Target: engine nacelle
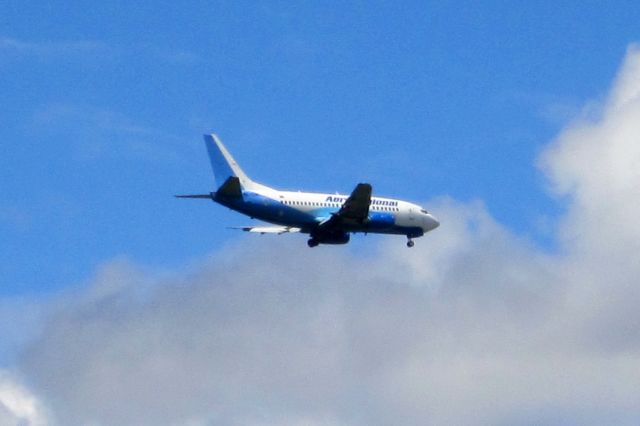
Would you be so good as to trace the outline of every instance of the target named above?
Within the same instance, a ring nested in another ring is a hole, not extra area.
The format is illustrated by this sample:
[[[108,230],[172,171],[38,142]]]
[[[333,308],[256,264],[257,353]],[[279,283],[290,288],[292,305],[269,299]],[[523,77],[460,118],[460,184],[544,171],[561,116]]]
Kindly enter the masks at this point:
[[[343,232],[330,232],[332,233],[327,233],[320,235],[313,236],[317,241],[322,244],[345,244],[350,241],[350,237],[349,233]]]

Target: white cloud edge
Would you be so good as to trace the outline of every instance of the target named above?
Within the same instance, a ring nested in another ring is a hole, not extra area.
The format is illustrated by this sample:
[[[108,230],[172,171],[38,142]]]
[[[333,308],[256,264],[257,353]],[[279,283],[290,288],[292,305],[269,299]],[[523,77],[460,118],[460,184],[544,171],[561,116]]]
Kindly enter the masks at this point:
[[[25,421],[27,426],[46,426],[51,424],[50,419],[40,400],[34,395],[16,378],[14,374],[8,371],[0,369],[0,408],[4,408],[5,413],[0,413],[5,415],[4,419],[0,417],[1,421],[11,422],[16,425],[24,424]]]

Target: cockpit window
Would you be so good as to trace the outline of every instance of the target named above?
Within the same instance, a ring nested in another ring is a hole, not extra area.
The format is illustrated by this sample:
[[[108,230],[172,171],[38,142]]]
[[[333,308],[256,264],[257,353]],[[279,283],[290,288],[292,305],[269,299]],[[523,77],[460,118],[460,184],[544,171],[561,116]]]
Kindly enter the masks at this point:
[[[422,212],[420,213],[427,214],[428,214],[428,211],[424,209],[419,210]]]

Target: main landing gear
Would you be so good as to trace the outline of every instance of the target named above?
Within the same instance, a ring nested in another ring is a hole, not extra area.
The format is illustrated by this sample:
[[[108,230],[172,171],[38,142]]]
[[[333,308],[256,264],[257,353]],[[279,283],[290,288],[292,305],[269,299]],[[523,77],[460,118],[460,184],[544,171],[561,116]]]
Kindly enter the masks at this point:
[[[409,246],[409,248],[413,247],[415,243],[414,242],[411,238],[412,237],[408,237],[407,236],[408,240],[406,244],[408,248]]]
[[[308,246],[312,248],[317,246],[319,245],[319,241],[314,238],[312,238],[307,241]]]

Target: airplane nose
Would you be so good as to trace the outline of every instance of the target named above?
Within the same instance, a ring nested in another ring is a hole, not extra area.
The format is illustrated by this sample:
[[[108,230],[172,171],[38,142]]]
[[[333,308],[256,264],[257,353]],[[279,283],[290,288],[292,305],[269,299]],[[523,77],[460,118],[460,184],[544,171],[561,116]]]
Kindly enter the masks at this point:
[[[431,214],[427,214],[425,220],[425,232],[427,232],[437,228],[440,224],[438,220],[432,215]]]

